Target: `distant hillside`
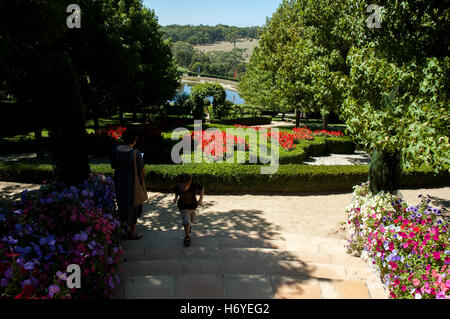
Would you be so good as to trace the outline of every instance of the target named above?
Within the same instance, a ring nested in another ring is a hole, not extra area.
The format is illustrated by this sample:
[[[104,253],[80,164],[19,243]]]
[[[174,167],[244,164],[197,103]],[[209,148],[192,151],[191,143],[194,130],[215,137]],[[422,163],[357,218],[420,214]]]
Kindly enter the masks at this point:
[[[236,44],[236,48],[245,50],[243,54],[244,60],[247,64],[254,49],[258,44],[260,40],[250,39],[238,39],[235,44]],[[230,42],[225,41],[221,41],[214,44],[202,45],[196,45],[195,48],[200,50],[206,53],[214,51],[232,51],[234,48],[234,44]]]
[[[240,39],[259,39],[260,32],[262,28],[257,26],[251,27],[238,27],[218,24],[220,25],[210,26],[201,25],[197,26],[189,25],[170,25],[162,27],[166,39],[171,38],[174,43],[180,41],[189,43],[192,45],[207,45],[225,41],[230,42],[234,42]]]

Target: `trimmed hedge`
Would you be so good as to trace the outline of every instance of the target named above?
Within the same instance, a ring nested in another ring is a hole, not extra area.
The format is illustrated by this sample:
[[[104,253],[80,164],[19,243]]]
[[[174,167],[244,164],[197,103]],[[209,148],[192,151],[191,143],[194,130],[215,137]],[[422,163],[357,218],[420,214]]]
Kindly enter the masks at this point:
[[[303,147],[303,148],[308,156],[315,157],[322,156],[326,155],[326,143],[323,137],[317,137],[312,141],[301,141],[298,147]]]
[[[0,180],[8,182],[14,182],[31,183],[42,184],[44,180],[49,180],[53,178],[53,170],[52,165],[48,164],[5,164],[1,163],[0,166]]]
[[[277,173],[272,175],[261,175],[259,165],[211,164],[186,164],[184,165],[146,165],[146,183],[149,190],[165,192],[171,191],[179,175],[183,173],[192,174],[195,181],[204,185],[209,194],[233,193],[250,194],[260,194],[281,193],[292,194],[326,192],[343,191],[351,191],[353,187],[367,181],[369,165],[327,166],[321,166],[294,164],[280,165]],[[53,172],[51,165],[23,164],[0,164],[0,180],[17,182],[38,183],[52,178]],[[450,177],[448,170],[436,175],[430,170],[408,170],[402,174],[400,184],[402,188],[449,185]],[[113,169],[107,164],[91,165],[91,170],[113,176]]]
[[[284,150],[280,147],[280,152],[279,163],[282,164],[300,164],[308,158],[308,154],[310,146],[311,145],[297,145],[293,150],[289,151]]]
[[[347,138],[338,137],[334,137],[332,138],[325,138],[326,145],[326,149],[325,152],[329,154],[352,154],[354,153],[356,149],[356,145],[351,139]]]
[[[37,147],[36,143],[34,139],[29,138],[19,141],[12,142],[5,140],[0,140],[0,154],[3,155],[7,155],[23,153],[30,153],[35,152],[37,151]],[[43,137],[43,145],[45,148],[48,138]]]
[[[177,180],[179,175],[183,173],[188,173],[192,175],[194,181],[205,186],[207,193],[250,193],[254,194],[277,193],[310,193],[330,191],[339,191],[352,189],[353,185],[359,181],[367,179],[368,168],[363,166],[356,167],[325,167],[291,164],[279,166],[278,173],[271,175],[260,175],[261,166],[251,165],[213,164],[206,165],[196,164],[188,165],[176,165],[151,167],[147,175],[147,182],[150,190],[166,191],[170,192]]]
[[[246,117],[227,120],[222,120],[217,122],[218,124],[235,125],[233,124],[240,125],[252,126],[263,125],[267,125],[272,123],[272,117],[269,117],[263,116],[261,117],[252,117],[244,118]]]

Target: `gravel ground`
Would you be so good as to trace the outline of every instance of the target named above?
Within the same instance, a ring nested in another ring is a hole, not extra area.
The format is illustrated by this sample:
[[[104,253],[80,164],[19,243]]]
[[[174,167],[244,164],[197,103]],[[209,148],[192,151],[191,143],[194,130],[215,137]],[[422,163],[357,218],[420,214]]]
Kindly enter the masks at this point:
[[[310,158],[305,161],[304,160],[304,164],[311,165],[343,165],[366,164],[370,164],[370,158],[369,154],[361,151],[355,151],[355,154],[332,154],[327,156]],[[0,156],[0,163],[10,162],[9,163],[17,162],[23,159],[31,159],[36,157],[36,153],[31,153],[27,154],[20,154],[4,156]],[[94,160],[93,160],[90,162],[99,162]],[[102,163],[105,161],[100,161]]]
[[[245,231],[252,230],[262,232],[266,231],[293,233],[299,233],[312,236],[329,237],[343,239],[346,235],[344,208],[351,203],[352,192],[337,194],[319,194],[303,196],[265,195],[211,195],[205,194],[203,205],[198,209],[195,225],[196,231],[217,230],[231,229]],[[177,208],[172,202],[174,194],[166,194],[154,192],[149,192],[149,198],[144,204],[144,214],[140,221],[140,225],[150,229],[160,231],[182,229]],[[429,194],[432,198],[432,205],[443,210],[444,215],[448,214],[450,206],[450,186],[440,188],[416,189],[401,190],[401,194],[409,204],[417,205],[420,201],[418,194]],[[40,185],[0,182],[0,201],[8,199],[19,199],[21,191],[25,189],[32,190],[38,189]]]
[[[366,164],[370,164],[370,156],[368,153],[361,151],[355,151],[355,154],[332,154],[327,156],[317,157],[313,157],[308,159],[304,161],[304,164],[311,165],[343,165]]]

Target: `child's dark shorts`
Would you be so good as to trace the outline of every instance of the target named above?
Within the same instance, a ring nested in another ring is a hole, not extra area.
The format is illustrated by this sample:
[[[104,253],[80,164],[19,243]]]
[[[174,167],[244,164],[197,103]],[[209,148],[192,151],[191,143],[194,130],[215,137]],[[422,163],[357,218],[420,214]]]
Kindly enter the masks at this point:
[[[195,210],[190,209],[187,209],[180,211],[180,213],[182,220],[183,226],[187,225],[194,221],[195,215]]]

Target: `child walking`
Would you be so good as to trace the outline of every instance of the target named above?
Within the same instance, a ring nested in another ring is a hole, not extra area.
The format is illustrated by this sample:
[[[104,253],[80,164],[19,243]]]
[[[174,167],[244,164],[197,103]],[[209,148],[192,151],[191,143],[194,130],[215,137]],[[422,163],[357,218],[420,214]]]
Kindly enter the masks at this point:
[[[192,177],[188,174],[182,174],[180,177],[180,182],[174,188],[175,197],[174,199],[174,203],[177,204],[182,220],[185,232],[184,244],[186,247],[190,245],[191,239],[191,224],[194,220],[195,216],[195,209],[202,204],[204,193],[204,187],[198,184],[192,183]],[[200,195],[200,199],[198,201],[196,195]]]

